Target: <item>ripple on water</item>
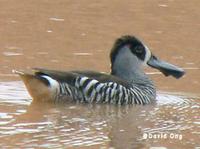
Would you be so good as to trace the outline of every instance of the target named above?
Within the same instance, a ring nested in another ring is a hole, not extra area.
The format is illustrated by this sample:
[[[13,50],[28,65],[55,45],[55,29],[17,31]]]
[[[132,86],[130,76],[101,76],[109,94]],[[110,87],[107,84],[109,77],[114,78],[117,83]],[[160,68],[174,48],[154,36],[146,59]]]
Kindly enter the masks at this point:
[[[7,51],[2,53],[4,54],[2,55],[9,56],[18,56],[23,55],[23,53],[13,52]]]
[[[77,53],[73,53],[73,55],[78,56],[92,56],[93,54],[94,53],[81,52],[75,52]]]
[[[11,56],[19,56],[23,55],[23,49],[22,49],[19,47],[14,47],[10,46],[12,47],[6,47],[6,49],[3,53],[3,55],[8,57]]]
[[[194,102],[193,99],[195,99],[200,98],[196,95],[182,93],[178,93],[166,92],[158,92],[156,99],[157,100],[156,103],[160,105],[169,105],[173,104],[177,105],[184,104],[188,105],[191,103],[189,102]],[[174,108],[176,108],[175,106]]]
[[[26,89],[23,83],[24,82],[18,81],[14,81],[12,82],[0,82],[0,86],[1,90],[0,95],[1,105],[4,102],[8,103],[19,104],[23,104],[25,105],[30,104],[31,100],[30,100],[31,98]]]
[[[54,17],[50,17],[52,18],[49,18],[49,20],[59,22],[63,22],[65,20],[62,18]]]

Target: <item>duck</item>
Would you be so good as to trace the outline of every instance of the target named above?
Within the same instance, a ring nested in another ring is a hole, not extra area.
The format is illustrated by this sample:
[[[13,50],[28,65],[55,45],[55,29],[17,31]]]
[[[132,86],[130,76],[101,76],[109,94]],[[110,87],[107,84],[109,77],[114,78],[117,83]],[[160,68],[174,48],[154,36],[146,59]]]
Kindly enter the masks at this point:
[[[166,76],[171,76],[177,78],[177,79],[181,77],[185,74],[185,71],[181,68],[165,61],[161,60],[154,55],[150,50],[141,40],[134,36],[130,35],[124,35],[116,39],[111,49],[110,55],[111,69],[110,73],[99,72],[93,71],[77,71],[79,70],[71,71],[63,71],[39,68],[33,68],[31,72],[25,72],[16,70],[12,71],[20,76],[33,100],[37,101],[50,102],[58,102],[65,101],[85,103],[104,103],[120,105],[134,104],[138,104],[143,105],[153,103],[156,99],[156,88],[153,82],[149,77],[144,71],[144,67],[149,66],[155,69],[157,69]]]

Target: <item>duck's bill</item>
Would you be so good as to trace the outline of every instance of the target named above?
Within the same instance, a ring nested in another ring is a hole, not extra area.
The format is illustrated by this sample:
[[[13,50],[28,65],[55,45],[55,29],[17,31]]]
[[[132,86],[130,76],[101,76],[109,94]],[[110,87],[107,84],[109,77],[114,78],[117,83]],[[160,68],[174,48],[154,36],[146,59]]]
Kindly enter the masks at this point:
[[[159,70],[166,76],[172,75],[173,77],[178,78],[182,77],[185,73],[184,70],[176,66],[166,62],[158,59],[158,58],[153,55],[152,55],[150,59],[150,60],[146,63],[150,66]]]

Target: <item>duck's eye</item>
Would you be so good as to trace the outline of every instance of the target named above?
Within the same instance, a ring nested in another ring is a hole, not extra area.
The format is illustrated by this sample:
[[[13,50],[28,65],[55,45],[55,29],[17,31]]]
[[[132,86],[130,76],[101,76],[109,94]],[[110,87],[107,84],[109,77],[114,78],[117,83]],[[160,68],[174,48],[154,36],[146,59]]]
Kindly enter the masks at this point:
[[[132,53],[140,59],[143,60],[145,59],[145,47],[141,46],[142,45],[138,45],[136,46],[131,48]]]
[[[141,46],[136,46],[138,47],[135,47],[134,51],[136,52],[134,53],[141,54],[143,53],[143,47]]]

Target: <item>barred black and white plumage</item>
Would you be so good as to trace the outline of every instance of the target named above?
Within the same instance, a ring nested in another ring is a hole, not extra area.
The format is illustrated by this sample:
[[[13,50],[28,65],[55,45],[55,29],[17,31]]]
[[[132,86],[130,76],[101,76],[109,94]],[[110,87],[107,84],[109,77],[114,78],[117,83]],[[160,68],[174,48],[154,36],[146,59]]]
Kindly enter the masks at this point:
[[[108,103],[121,105],[126,104],[142,104],[142,105],[150,103],[154,101],[156,97],[156,90],[154,85],[147,75],[143,72],[142,68],[144,65],[148,65],[154,68],[158,69],[167,76],[171,75],[177,78],[181,77],[184,73],[184,71],[176,66],[160,60],[153,55],[147,47],[139,40],[133,36],[123,36],[116,40],[110,54],[111,64],[111,74],[109,74],[91,71],[66,71],[68,72],[61,71],[42,69],[34,69],[34,72],[29,74],[17,71],[15,73],[19,74],[24,82],[31,96],[36,100],[53,101],[53,102],[66,101],[75,101],[87,103]]]
[[[60,83],[58,88],[57,89],[57,93],[55,99],[59,101],[60,100],[65,100],[69,98],[67,97],[71,97],[72,100],[83,102],[93,103],[106,103],[121,104],[119,105],[126,104],[146,104],[151,102],[155,96],[154,87],[154,86],[147,88],[144,87],[142,91],[136,86],[138,85],[132,86],[128,88],[114,82],[111,82],[101,83],[97,80],[88,78],[89,77],[77,77],[74,83],[73,87],[66,83]]]

